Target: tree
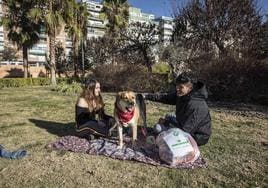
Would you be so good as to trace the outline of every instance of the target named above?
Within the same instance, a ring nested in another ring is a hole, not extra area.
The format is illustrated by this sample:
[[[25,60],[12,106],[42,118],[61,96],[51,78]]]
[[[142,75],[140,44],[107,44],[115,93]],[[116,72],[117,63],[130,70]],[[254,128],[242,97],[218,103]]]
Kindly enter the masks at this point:
[[[262,23],[262,17],[257,6],[256,0],[190,0],[185,7],[178,8],[175,14],[175,24],[174,40],[187,56],[186,60],[187,68],[196,73],[198,77],[206,81],[208,86],[213,95],[222,98],[241,98],[241,96],[248,99],[261,93],[259,88],[263,88],[262,83],[264,82],[266,70],[261,61],[267,53],[267,47],[265,38],[265,27]]]
[[[87,46],[85,52],[86,56],[86,60],[87,58],[89,64],[86,66],[91,67],[97,65],[111,63],[111,56],[114,54],[116,54],[118,48],[120,48],[120,44],[118,42],[120,41],[115,41],[110,37],[106,35],[102,36],[104,37],[94,38],[92,38],[87,41]]]
[[[261,30],[261,35],[258,36],[258,39],[260,40],[257,41],[258,45],[259,48],[256,51],[256,52],[258,55],[258,59],[263,60],[263,59],[267,59],[268,57],[268,47],[267,49],[268,43],[268,18],[266,15],[266,22],[262,23]]]
[[[6,6],[8,10],[6,12],[2,21],[5,28],[7,29],[8,33],[7,35],[10,41],[11,40],[16,45],[18,49],[22,49],[23,55],[23,57],[24,78],[28,78],[28,49],[29,49],[35,45],[39,40],[39,35],[41,27],[41,22],[39,21],[33,21],[29,16],[29,10],[35,7],[36,5],[36,1],[30,0],[22,0],[24,1],[16,0],[3,0],[4,5]]]
[[[103,0],[103,7],[101,15],[103,18],[108,20],[107,27],[108,29],[108,33],[115,35],[122,29],[126,28],[128,24],[129,12],[129,6],[127,0]]]
[[[55,48],[55,44],[56,36],[64,26],[65,22],[70,19],[70,16],[71,4],[70,0],[38,0],[38,6],[35,7],[30,10],[30,15],[32,19],[41,21],[44,23],[49,39],[49,64],[51,75],[51,83],[56,86],[56,67]]]
[[[56,70],[59,77],[61,77],[61,74],[64,73],[65,66],[66,66],[65,64],[66,60],[63,46],[61,42],[57,42],[59,43],[56,43],[55,48],[55,54],[56,58],[55,60],[56,66]]]
[[[79,51],[79,45],[82,41],[82,45],[84,43],[84,39],[87,33],[87,21],[89,14],[87,10],[86,4],[79,2],[81,3],[78,3],[74,0],[72,2],[72,7],[70,20],[67,21],[67,24],[68,34],[71,38],[72,39],[73,53],[72,57],[73,57],[74,72],[74,76],[77,77],[78,63],[79,57],[78,59]]]
[[[241,57],[251,56],[257,44],[255,43],[260,31],[261,17],[259,14],[254,0],[235,0],[237,1],[229,0],[191,0],[186,6],[179,9],[175,13],[175,21],[176,25],[174,34],[176,41],[180,41],[183,46],[191,52],[191,57],[203,52],[210,52],[212,51],[220,57],[232,56]]]
[[[120,32],[120,34],[122,38],[125,42],[125,47],[123,51],[127,53],[130,51],[135,51],[142,55],[143,59],[143,64],[147,67],[149,72],[152,72],[152,66],[154,63],[154,58],[153,49],[158,42],[159,44],[159,32],[156,25],[152,23],[145,23],[135,22],[130,24],[128,29]]]
[[[173,78],[175,78],[180,74],[183,72],[189,71],[187,68],[186,64],[185,66],[185,61],[187,57],[187,53],[181,48],[173,44],[170,44],[170,45],[163,47],[161,52],[160,53],[160,60],[169,64],[170,68]]]
[[[108,22],[106,26],[107,28],[107,37],[110,37],[109,41],[113,43],[118,43],[118,41],[120,37],[120,31],[124,30],[128,26],[129,14],[129,5],[127,1],[128,0],[103,0],[103,7],[101,13],[101,17],[108,20]],[[114,64],[116,64],[115,58],[116,54],[112,53],[111,56],[113,65]],[[118,51],[118,49],[114,49],[114,50],[110,52],[114,52]]]
[[[11,47],[7,46],[4,46],[4,49],[1,53],[1,58],[0,60],[5,61],[12,61],[16,59],[17,59],[16,53],[17,53],[15,49]]]

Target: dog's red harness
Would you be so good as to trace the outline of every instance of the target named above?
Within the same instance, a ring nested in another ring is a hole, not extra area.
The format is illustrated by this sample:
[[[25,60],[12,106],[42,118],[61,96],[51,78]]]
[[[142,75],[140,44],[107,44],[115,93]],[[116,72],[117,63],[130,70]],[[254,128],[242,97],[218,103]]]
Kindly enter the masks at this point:
[[[130,111],[132,112],[126,111],[128,112],[121,111],[121,110],[117,108],[116,111],[117,115],[119,119],[120,123],[126,123],[130,121],[133,117],[134,115],[134,111],[136,110]]]

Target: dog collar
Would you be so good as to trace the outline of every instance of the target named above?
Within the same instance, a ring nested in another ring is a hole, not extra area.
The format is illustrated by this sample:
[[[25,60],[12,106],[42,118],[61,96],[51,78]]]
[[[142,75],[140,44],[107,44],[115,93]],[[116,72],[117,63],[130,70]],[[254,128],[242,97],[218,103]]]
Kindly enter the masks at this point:
[[[119,119],[120,123],[126,123],[130,121],[133,117],[134,115],[134,111],[136,110],[134,110],[130,112],[126,111],[128,112],[124,112],[119,109],[118,108],[116,112]]]

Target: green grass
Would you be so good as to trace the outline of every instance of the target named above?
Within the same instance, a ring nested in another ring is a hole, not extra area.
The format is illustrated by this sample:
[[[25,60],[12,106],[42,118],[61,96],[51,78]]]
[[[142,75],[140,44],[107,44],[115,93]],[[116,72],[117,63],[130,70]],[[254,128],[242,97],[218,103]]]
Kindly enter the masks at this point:
[[[0,187],[268,187],[267,177],[268,171],[267,165],[268,159],[268,133],[267,128],[268,122],[267,118],[236,116],[226,112],[219,112],[212,110],[213,133],[210,142],[205,146],[201,148],[201,153],[208,163],[208,168],[189,170],[178,170],[152,166],[136,162],[115,160],[107,157],[68,152],[52,151],[45,148],[47,144],[54,141],[60,136],[71,134],[74,130],[74,107],[77,96],[64,95],[54,91],[49,87],[28,87],[24,88],[4,88],[0,90],[0,144],[4,145],[8,150],[14,150],[20,148],[26,149],[30,155],[20,160],[11,160],[0,158]],[[148,102],[148,124],[152,125],[167,112],[172,112],[175,107]],[[108,114],[112,114],[114,99],[114,94],[103,94]]]

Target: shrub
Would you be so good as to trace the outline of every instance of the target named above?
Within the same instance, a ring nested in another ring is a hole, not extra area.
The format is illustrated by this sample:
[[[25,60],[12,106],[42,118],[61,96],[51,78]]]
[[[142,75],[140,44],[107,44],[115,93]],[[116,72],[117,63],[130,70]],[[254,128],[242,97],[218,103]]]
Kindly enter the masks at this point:
[[[7,87],[16,87],[33,86],[39,86],[50,85],[50,78],[3,78],[1,79],[0,80],[0,88]],[[61,82],[67,83],[71,83],[73,79],[67,78],[57,78],[58,83],[63,83]]]
[[[2,78],[4,79],[0,79],[0,83],[1,87],[16,87],[31,86],[44,85],[48,85],[49,83],[49,79],[43,78]]]
[[[59,83],[56,87],[51,90],[59,92],[69,95],[75,94],[83,92],[82,91],[81,83],[74,81],[70,84],[63,82]]]
[[[152,68],[154,73],[165,74],[169,73],[170,71],[169,65],[165,63],[160,63],[153,65],[153,67]]]
[[[208,63],[198,66],[198,70],[199,78],[201,78],[207,83],[212,99],[219,100],[233,100],[247,102],[255,101],[261,96],[267,96],[268,92],[267,81],[268,83],[268,69],[264,66],[255,60],[238,60],[231,58],[223,58],[219,60],[212,60]]]
[[[102,86],[102,90],[108,92],[116,92],[124,90],[132,90],[138,92],[151,92],[162,91],[166,90],[168,82],[168,78],[167,74],[162,74],[148,73],[146,67],[140,65],[128,64],[121,64],[115,65],[110,64],[106,65],[103,65],[95,68],[94,73],[94,77],[100,82]]]

